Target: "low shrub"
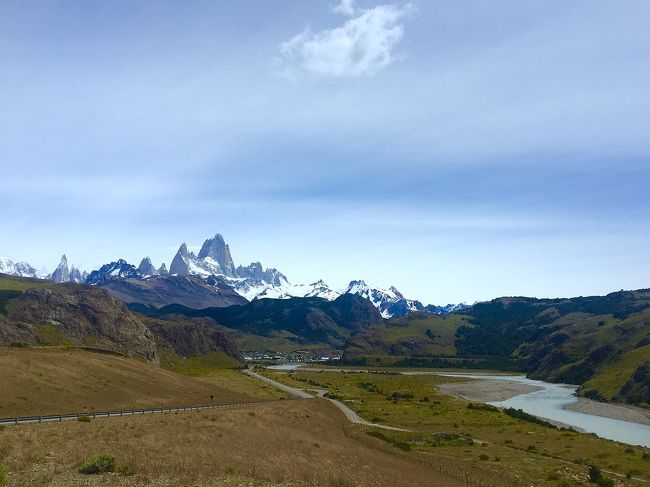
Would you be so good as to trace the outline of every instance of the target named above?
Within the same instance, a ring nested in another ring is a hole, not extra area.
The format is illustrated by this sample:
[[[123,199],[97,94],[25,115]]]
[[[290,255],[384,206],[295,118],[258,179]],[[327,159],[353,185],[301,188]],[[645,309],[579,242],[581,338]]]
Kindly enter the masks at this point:
[[[412,399],[415,397],[412,393],[400,391],[394,391],[388,395],[387,398],[389,400],[410,399]]]
[[[479,458],[481,461],[485,461],[489,460],[489,455],[485,454],[481,454],[479,457]]]
[[[546,480],[552,481],[556,481],[560,479],[560,475],[556,472],[551,472],[546,476]]]
[[[78,421],[81,422],[87,422],[85,423],[91,422],[91,420],[90,416],[84,415],[82,415],[78,417]]]
[[[7,472],[4,466],[2,465],[0,465],[0,485],[4,485],[4,484],[6,481]]]
[[[497,412],[500,410],[496,407],[488,404],[478,403],[469,403],[467,407],[467,409],[484,411]]]
[[[452,433],[434,433],[428,441],[429,445],[434,447],[453,446],[474,446],[474,440],[470,437],[458,434]]]
[[[590,482],[594,483],[600,487],[614,487],[615,485],[614,480],[607,478],[603,477],[601,470],[597,467],[592,465],[589,469],[589,478]]]
[[[525,412],[520,409],[508,408],[503,411],[509,416],[539,425],[550,428],[557,429],[557,427],[547,421],[541,419],[535,416]]]
[[[337,400],[342,400],[342,397],[337,394],[333,392],[326,392],[323,397],[330,399]]]
[[[372,392],[380,394],[384,394],[383,393],[374,383],[370,382],[360,382],[356,384],[359,388]]]
[[[589,467],[589,478],[590,482],[595,483],[600,479],[602,478],[602,474],[601,470],[597,467],[593,465]]]
[[[79,472],[83,474],[97,474],[114,471],[116,465],[114,456],[106,454],[99,454],[90,458],[79,467]]]
[[[119,466],[118,464],[116,471],[120,474],[126,476],[134,476],[135,474],[135,469],[132,467],[128,465],[120,464]]]

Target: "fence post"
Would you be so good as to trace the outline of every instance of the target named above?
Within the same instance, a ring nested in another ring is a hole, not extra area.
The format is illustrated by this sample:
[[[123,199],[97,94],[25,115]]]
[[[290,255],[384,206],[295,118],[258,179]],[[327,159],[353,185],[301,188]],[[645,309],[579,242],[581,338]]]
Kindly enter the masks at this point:
[[[17,417],[15,419],[15,425],[18,425],[19,421]]]
[[[42,416],[39,416],[38,418],[38,422],[41,423],[42,421]]]
[[[59,414],[59,419],[60,423],[62,420],[62,416],[63,415]]]
[[[93,419],[96,419],[96,411],[93,411]]]

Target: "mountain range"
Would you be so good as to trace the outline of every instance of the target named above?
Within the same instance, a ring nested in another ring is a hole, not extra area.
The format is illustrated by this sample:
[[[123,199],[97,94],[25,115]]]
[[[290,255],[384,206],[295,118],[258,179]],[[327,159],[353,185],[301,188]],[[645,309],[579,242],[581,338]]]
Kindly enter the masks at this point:
[[[164,263],[156,269],[149,257],[143,258],[137,267],[121,259],[106,264],[88,274],[68,264],[67,256],[63,255],[56,269],[50,274],[37,270],[27,263],[0,258],[0,273],[17,276],[48,279],[59,283],[66,282],[83,283],[103,287],[124,302],[159,307],[171,304],[179,304],[197,309],[238,304],[265,298],[273,299],[304,298],[317,297],[332,301],[345,294],[354,294],[369,299],[380,312],[382,317],[403,316],[416,310],[436,314],[445,314],[467,308],[465,304],[448,305],[444,306],[424,305],[419,301],[405,298],[395,287],[383,289],[369,285],[364,280],[352,280],[345,289],[337,290],[329,286],[321,279],[309,284],[292,284],[282,272],[274,268],[264,268],[260,262],[254,262],[246,266],[236,266],[228,245],[221,234],[217,234],[212,238],[206,239],[197,254],[189,250],[185,242],[180,246],[168,268]]]

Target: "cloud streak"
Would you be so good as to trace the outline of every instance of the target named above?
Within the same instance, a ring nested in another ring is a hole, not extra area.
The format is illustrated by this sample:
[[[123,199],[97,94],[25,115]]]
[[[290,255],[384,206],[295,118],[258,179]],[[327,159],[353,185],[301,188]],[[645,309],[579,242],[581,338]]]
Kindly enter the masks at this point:
[[[391,64],[395,59],[394,51],[404,35],[404,20],[416,10],[410,3],[403,7],[392,5],[382,5],[366,10],[361,10],[341,26],[331,29],[314,32],[308,27],[302,32],[280,45],[281,59],[284,74],[290,78],[297,78],[305,74],[326,78],[350,78],[371,74]],[[352,1],[344,1],[333,10],[346,15],[354,15],[355,9]]]
[[[356,10],[354,3],[355,3],[355,0],[341,0],[340,4],[339,4],[332,9],[333,12],[348,16],[352,16],[355,14]]]

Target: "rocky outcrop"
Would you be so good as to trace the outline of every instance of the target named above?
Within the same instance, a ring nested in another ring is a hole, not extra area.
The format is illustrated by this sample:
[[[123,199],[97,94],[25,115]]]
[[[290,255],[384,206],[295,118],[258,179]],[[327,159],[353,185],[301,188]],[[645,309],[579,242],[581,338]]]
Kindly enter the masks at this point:
[[[199,355],[204,355],[214,352],[222,352],[234,358],[243,364],[244,360],[238,349],[230,339],[227,334],[209,325],[200,319],[181,321],[173,321],[148,318],[144,322],[154,335],[159,348],[170,351],[182,358],[186,358]]]
[[[634,373],[621,389],[620,394],[616,399],[635,404],[650,404],[650,360],[636,369]]]
[[[158,363],[158,354],[153,335],[123,304],[101,289],[75,285],[63,285],[54,289],[45,289],[39,288],[29,289],[5,305],[6,315],[5,329],[8,322],[13,323],[14,335],[22,335],[27,339],[27,343],[32,343],[28,336],[38,336],[42,331],[38,326],[47,325],[50,334],[60,335],[73,345],[104,349]],[[7,339],[11,343],[17,341],[17,337]]]

